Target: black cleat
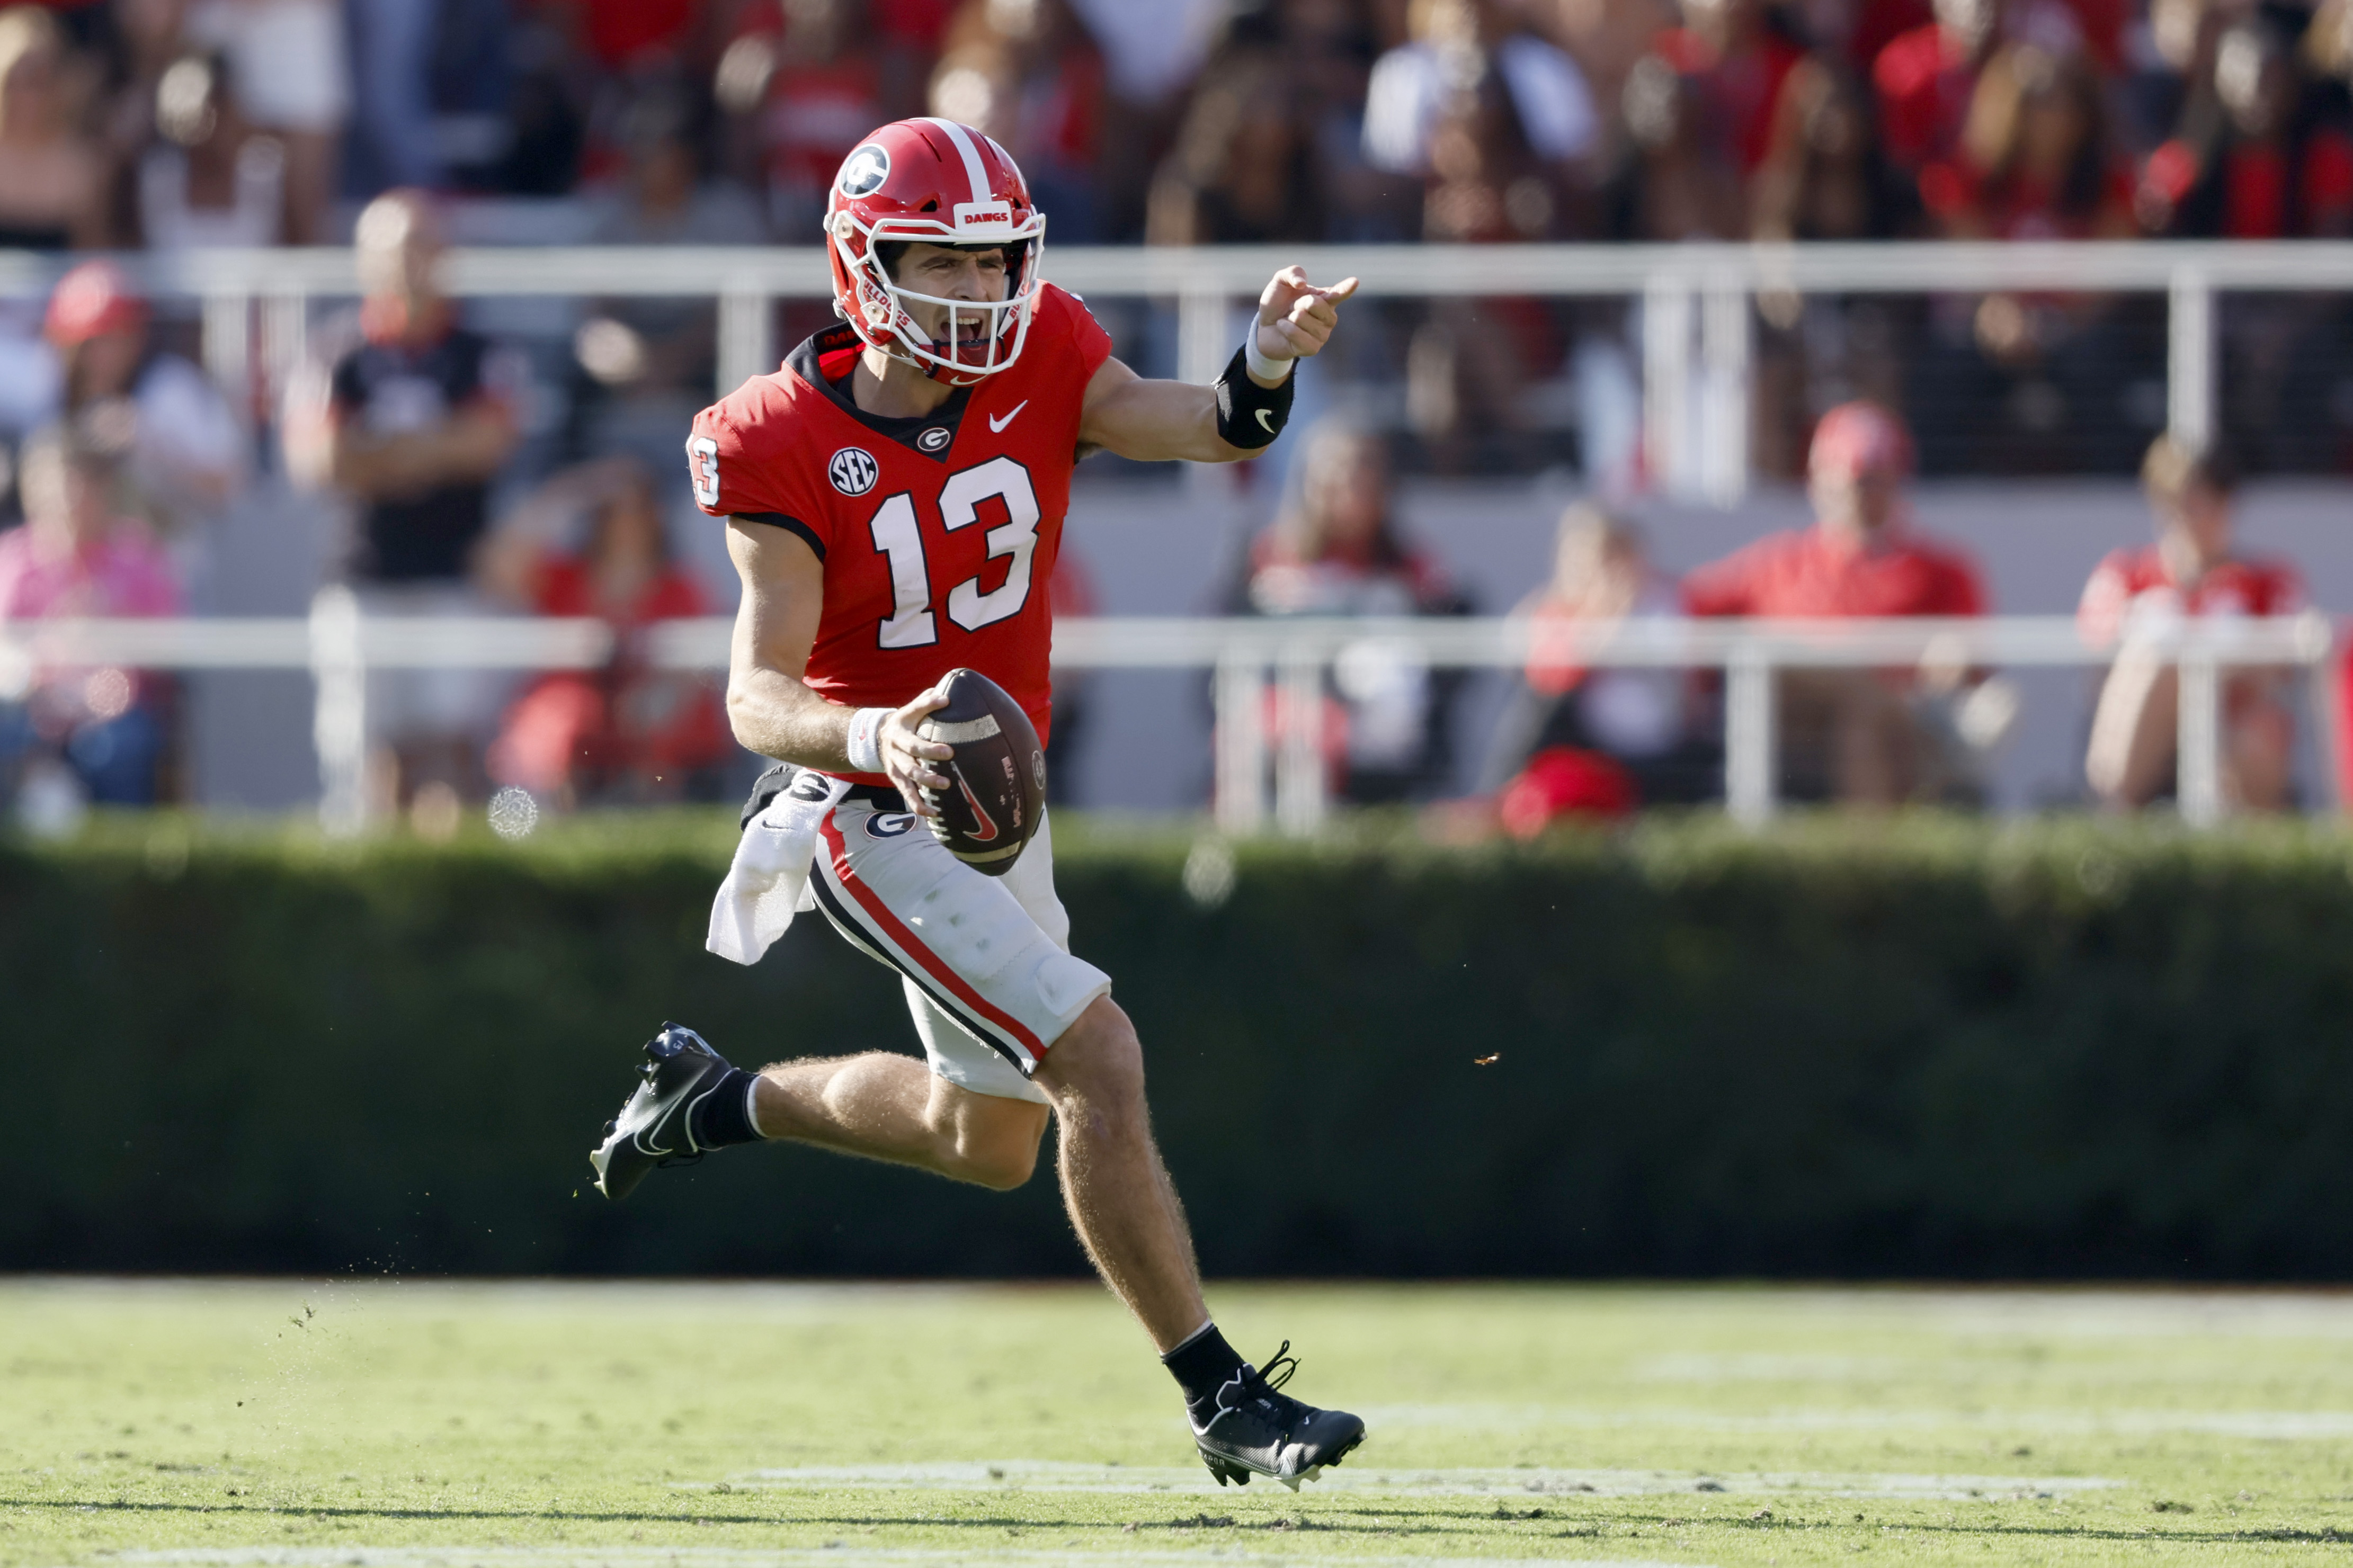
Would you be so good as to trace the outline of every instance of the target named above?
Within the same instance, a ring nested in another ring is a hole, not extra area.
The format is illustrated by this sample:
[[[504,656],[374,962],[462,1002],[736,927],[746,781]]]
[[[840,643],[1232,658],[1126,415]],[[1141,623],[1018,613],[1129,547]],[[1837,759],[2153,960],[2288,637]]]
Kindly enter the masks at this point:
[[[1318,1409],[1278,1392],[1298,1366],[1285,1341],[1263,1375],[1248,1364],[1219,1391],[1217,1409],[1208,1424],[1193,1428],[1197,1445],[1208,1468],[1222,1484],[1247,1484],[1253,1474],[1271,1478],[1295,1491],[1303,1481],[1314,1479],[1324,1467],[1337,1464],[1365,1439],[1363,1420],[1343,1411]]]
[[[733,1068],[693,1029],[666,1022],[660,1033],[646,1046],[643,1079],[614,1121],[606,1123],[604,1141],[589,1154],[597,1190],[611,1200],[625,1198],[650,1172],[663,1164],[691,1161],[708,1152],[695,1142],[691,1131],[691,1111]]]

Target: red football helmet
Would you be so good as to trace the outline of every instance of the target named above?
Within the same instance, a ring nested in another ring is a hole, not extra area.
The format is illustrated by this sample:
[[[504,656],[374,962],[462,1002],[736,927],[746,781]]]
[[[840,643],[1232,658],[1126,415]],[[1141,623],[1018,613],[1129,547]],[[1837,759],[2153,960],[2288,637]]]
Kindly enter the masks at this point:
[[[969,385],[1012,364],[1020,353],[1037,298],[1044,225],[1015,162],[992,138],[962,124],[937,118],[916,118],[883,125],[847,156],[829,192],[826,225],[838,309],[867,345],[910,363],[949,385]],[[910,241],[958,246],[1003,244],[1008,255],[1008,298],[1002,301],[952,301],[910,291],[894,282],[877,252],[883,244]],[[945,341],[930,338],[906,308],[909,301],[950,306]]]

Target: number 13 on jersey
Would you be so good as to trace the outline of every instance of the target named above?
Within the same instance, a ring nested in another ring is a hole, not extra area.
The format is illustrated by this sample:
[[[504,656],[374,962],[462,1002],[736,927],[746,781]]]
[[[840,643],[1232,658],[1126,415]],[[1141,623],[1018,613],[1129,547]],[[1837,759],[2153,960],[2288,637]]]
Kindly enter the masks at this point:
[[[1029,597],[1040,510],[1029,471],[1014,458],[1001,456],[947,477],[937,501],[944,530],[953,532],[978,522],[982,505],[992,499],[1003,500],[1008,520],[985,532],[988,562],[1008,561],[1005,578],[997,587],[983,592],[980,574],[954,585],[944,604],[949,620],[969,633],[1019,613]],[[902,490],[882,500],[868,525],[876,550],[887,558],[892,591],[892,612],[880,623],[878,645],[886,649],[921,647],[938,641],[922,530],[913,492]]]

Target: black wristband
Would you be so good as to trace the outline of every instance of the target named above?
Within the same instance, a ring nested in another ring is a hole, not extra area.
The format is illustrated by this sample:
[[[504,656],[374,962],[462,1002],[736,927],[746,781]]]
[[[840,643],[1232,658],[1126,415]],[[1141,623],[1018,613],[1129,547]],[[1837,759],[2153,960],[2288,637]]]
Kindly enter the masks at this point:
[[[1293,401],[1297,378],[1296,367],[1275,389],[1263,388],[1249,376],[1244,351],[1239,349],[1215,384],[1218,434],[1230,447],[1252,451],[1270,445],[1285,426]]]

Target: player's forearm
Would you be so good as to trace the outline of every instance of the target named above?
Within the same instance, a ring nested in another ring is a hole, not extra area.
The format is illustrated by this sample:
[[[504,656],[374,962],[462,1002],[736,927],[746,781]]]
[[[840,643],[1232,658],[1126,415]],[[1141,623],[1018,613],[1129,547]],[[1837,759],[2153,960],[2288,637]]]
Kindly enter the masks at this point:
[[[748,750],[784,762],[835,773],[849,771],[848,737],[855,710],[823,699],[801,681],[770,669],[754,669],[732,674],[727,693],[727,710],[735,740]]]
[[[331,470],[336,485],[364,497],[404,493],[437,485],[486,479],[502,464],[513,445],[513,433],[500,416],[470,412],[442,428],[375,437],[349,431],[337,431],[332,447]]]
[[[1180,382],[1138,380],[1124,385],[1082,432],[1082,440],[1137,462],[1181,460],[1207,463],[1228,463],[1257,456],[1257,452],[1230,445],[1219,433],[1217,394],[1212,387]]]

